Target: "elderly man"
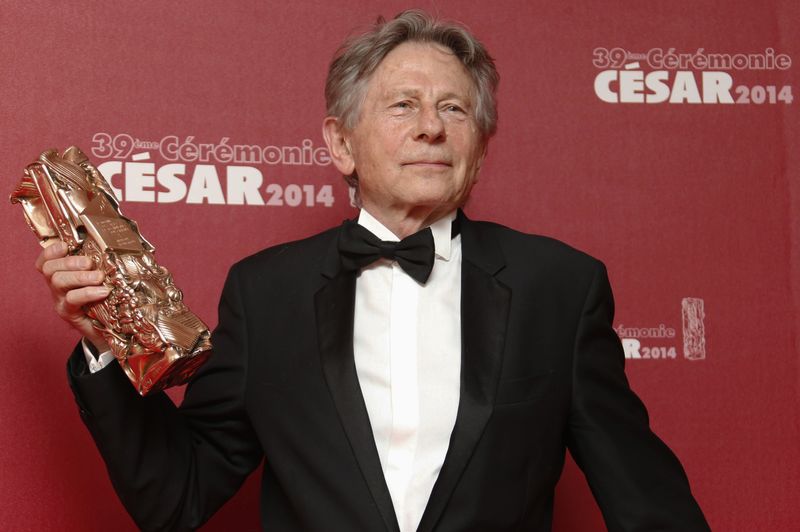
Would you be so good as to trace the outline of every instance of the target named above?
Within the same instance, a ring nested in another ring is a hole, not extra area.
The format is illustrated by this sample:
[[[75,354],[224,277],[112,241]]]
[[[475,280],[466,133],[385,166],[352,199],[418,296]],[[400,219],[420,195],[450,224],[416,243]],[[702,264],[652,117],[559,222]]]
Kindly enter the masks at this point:
[[[494,224],[469,220],[459,211],[474,184],[496,122],[494,92],[499,76],[484,48],[465,28],[408,11],[345,44],[331,65],[326,88],[328,112],[323,131],[336,166],[356,190],[361,209],[358,219],[304,240],[273,247],[234,265],[223,290],[212,358],[191,383],[179,409],[164,394],[139,398],[82,313],[80,306],[107,296],[98,273],[82,257],[65,257],[63,248],[48,247],[36,262],[52,287],[58,312],[88,339],[69,358],[69,375],[82,416],[103,455],[118,494],[141,528],[184,529],[199,526],[230,497],[265,455],[261,501],[264,530],[329,531],[453,531],[550,530],[554,493],[567,446],[585,473],[610,530],[708,530],[677,459],[649,429],[646,411],[627,385],[619,341],[611,327],[613,302],[604,267],[597,261],[555,240],[522,234]]]

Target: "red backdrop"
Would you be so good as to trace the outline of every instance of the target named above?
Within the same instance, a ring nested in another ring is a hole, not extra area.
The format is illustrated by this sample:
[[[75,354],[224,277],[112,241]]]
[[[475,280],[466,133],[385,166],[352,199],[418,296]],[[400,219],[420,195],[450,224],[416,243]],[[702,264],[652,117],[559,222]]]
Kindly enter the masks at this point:
[[[798,140],[798,79],[800,4],[793,0],[710,2],[470,2],[420,1],[417,6],[466,23],[487,44],[501,70],[500,124],[467,214],[562,239],[606,261],[617,298],[617,329],[628,347],[630,381],[649,407],[654,428],[680,457],[712,527],[718,530],[795,530],[800,516],[798,331],[800,295]],[[157,3],[6,2],[1,11],[0,167],[8,194],[28,163],[46,148],[79,144],[121,190],[123,210],[156,245],[158,260],[171,269],[191,308],[214,326],[217,297],[230,263],[263,247],[316,232],[353,215],[344,185],[322,149],[323,85],[327,64],[342,38],[382,14],[389,16],[413,5],[403,2],[216,2],[207,0]],[[98,454],[79,419],[64,377],[65,358],[77,338],[51,311],[50,295],[32,265],[38,249],[18,206],[0,208],[2,288],[2,376],[0,388],[0,528],[7,530],[134,530],[134,526],[115,497]],[[554,529],[560,531],[599,529],[603,522],[579,471],[569,462],[558,488]],[[207,530],[258,530],[258,479],[256,474],[233,500],[211,520]]]

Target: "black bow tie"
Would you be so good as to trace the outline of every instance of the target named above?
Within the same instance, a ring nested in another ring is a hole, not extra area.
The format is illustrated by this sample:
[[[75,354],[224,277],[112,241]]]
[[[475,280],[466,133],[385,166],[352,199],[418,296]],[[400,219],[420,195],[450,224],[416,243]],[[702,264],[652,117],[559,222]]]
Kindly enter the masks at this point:
[[[426,228],[411,235],[398,242],[386,241],[381,240],[364,227],[353,221],[346,221],[339,234],[338,245],[343,268],[347,271],[357,271],[382,258],[390,260],[396,260],[403,270],[419,283],[425,284],[429,277],[434,263],[434,241],[430,228]]]

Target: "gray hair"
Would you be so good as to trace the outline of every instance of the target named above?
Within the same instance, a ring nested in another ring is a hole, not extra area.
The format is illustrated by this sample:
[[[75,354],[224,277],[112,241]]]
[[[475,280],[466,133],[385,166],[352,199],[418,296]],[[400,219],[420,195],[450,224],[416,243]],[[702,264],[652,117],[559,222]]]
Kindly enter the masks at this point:
[[[325,89],[327,113],[341,120],[344,127],[351,129],[357,124],[361,105],[365,97],[367,84],[371,76],[385,57],[396,47],[405,42],[417,42],[437,44],[451,50],[464,66],[472,79],[477,92],[475,119],[485,142],[496,132],[497,114],[495,95],[499,79],[493,60],[484,47],[470,31],[461,24],[437,20],[422,10],[406,10],[388,22],[381,16],[369,32],[349,39],[339,48],[329,68]]]

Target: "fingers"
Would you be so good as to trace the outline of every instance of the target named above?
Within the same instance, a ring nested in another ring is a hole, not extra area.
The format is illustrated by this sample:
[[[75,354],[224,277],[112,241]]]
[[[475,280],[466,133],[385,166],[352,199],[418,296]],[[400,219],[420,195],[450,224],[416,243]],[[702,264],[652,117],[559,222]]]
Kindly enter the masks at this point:
[[[62,318],[71,323],[86,336],[86,330],[91,331],[83,309],[83,306],[102,301],[110,294],[110,289],[104,286],[97,286],[102,282],[103,276],[102,272],[94,270],[77,272],[61,271],[54,273],[50,281],[50,286],[53,296],[55,312]]]
[[[41,266],[40,270],[46,278],[50,279],[56,272],[69,271],[91,270],[94,266],[92,260],[88,257],[78,255],[73,256],[67,256],[46,260]]]
[[[105,345],[104,339],[95,329],[83,310],[84,306],[101,301],[109,295],[110,289],[102,285],[105,275],[101,270],[97,270],[90,258],[79,255],[68,255],[68,246],[62,242],[57,242],[44,248],[35,261],[35,266],[42,274],[51,290],[56,313],[80,333],[98,346]]]
[[[67,292],[64,300],[67,307],[63,310],[72,311],[78,309],[84,305],[97,302],[102,300],[109,295],[110,291],[107,287],[101,286],[87,286],[80,288],[71,290]]]
[[[80,270],[60,270],[54,272],[50,277],[50,285],[53,290],[64,293],[76,289],[100,285],[105,277],[103,272],[98,270],[90,270],[86,271]]]
[[[73,317],[77,314],[83,314],[80,310],[81,306],[99,301],[108,296],[110,290],[101,285],[106,275],[100,270],[94,269],[94,263],[90,258],[80,255],[68,255],[68,246],[62,242],[58,242],[45,248],[40,254],[36,261],[36,266],[43,275],[52,292],[58,314],[64,317]]]
[[[36,269],[43,273],[43,264],[50,260],[57,259],[66,256],[68,251],[68,247],[66,243],[59,241],[44,248],[37,257],[35,264]]]

